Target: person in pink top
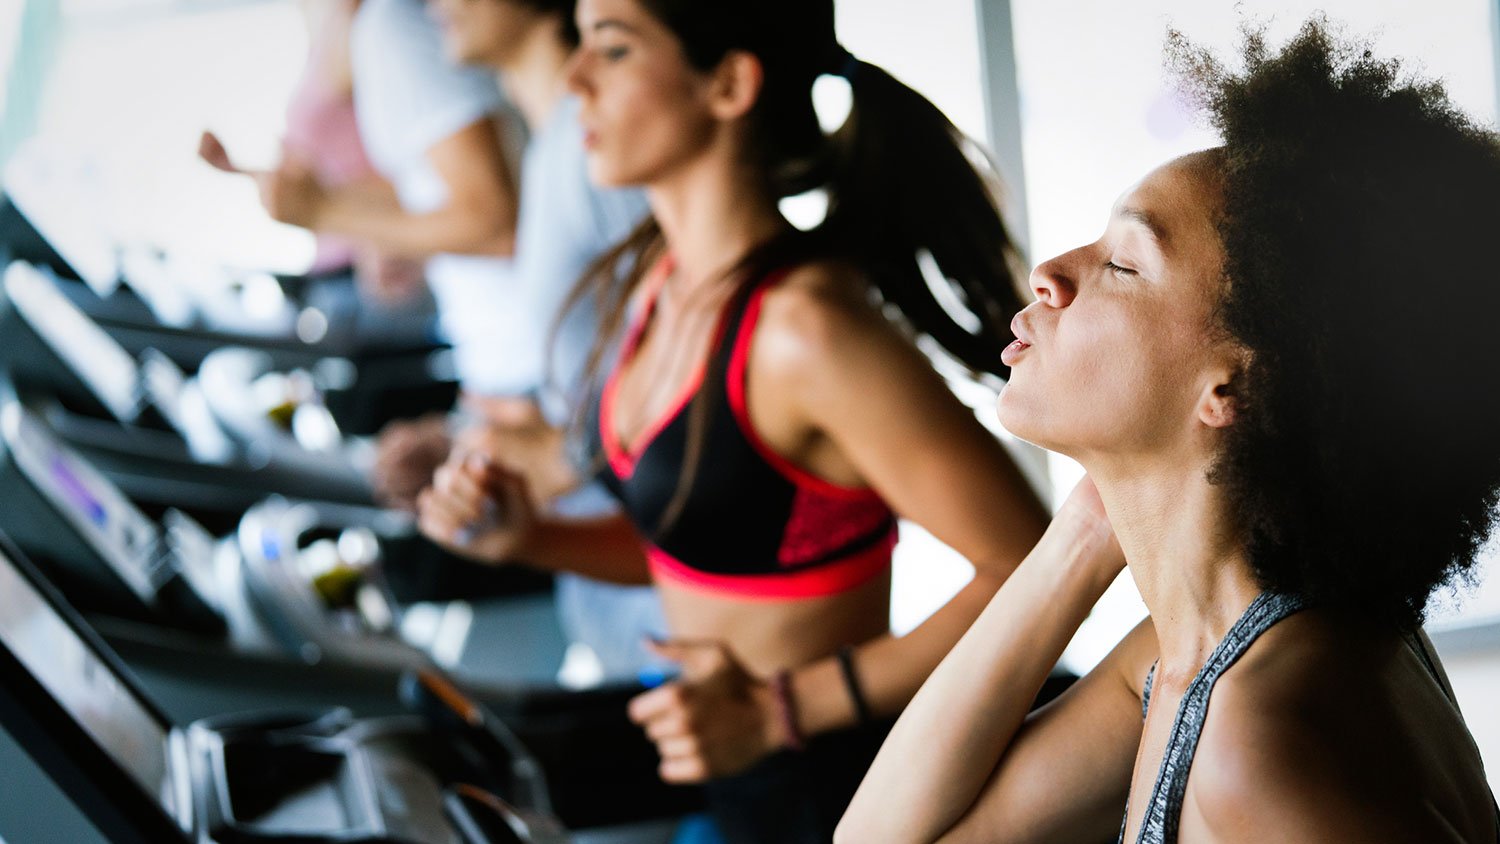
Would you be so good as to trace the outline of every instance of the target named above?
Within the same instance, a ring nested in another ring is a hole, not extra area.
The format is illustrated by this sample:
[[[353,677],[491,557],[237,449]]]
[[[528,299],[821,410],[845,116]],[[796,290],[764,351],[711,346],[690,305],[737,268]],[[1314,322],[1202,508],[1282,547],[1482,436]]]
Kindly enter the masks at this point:
[[[376,176],[361,141],[355,115],[349,52],[349,30],[359,0],[323,0],[304,5],[309,25],[309,50],[305,66],[286,111],[286,129],[282,140],[284,158],[303,163],[319,183],[335,190]],[[319,232],[312,275],[353,266],[358,246],[348,238]]]
[[[304,68],[287,107],[285,132],[282,139],[283,165],[305,173],[325,189],[336,191],[356,190],[383,205],[395,205],[395,196],[376,170],[366,152],[356,119],[349,42],[353,19],[361,0],[312,0],[303,4],[309,39],[309,50]],[[363,294],[386,304],[408,301],[423,289],[421,261],[404,258],[344,234],[317,231],[315,255],[307,273],[320,276],[354,267]],[[234,165],[219,138],[205,131],[200,143],[200,155],[210,164],[227,172],[250,174],[263,182],[273,179],[275,171],[263,174],[247,173]]]

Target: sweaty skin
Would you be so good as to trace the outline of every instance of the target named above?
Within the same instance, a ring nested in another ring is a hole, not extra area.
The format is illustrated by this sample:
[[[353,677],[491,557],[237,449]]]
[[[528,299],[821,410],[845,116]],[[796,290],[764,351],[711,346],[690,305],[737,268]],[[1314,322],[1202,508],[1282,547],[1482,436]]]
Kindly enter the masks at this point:
[[[896,714],[1042,533],[1048,515],[1002,445],[954,396],[921,352],[872,305],[869,282],[857,269],[816,259],[796,267],[765,295],[749,353],[747,395],[751,425],[772,451],[801,470],[841,486],[873,488],[897,514],[921,525],[975,564],[975,579],[917,629],[897,639],[888,632],[889,584],[887,576],[831,597],[775,601],[660,585],[673,639],[660,652],[683,665],[683,678],[636,698],[629,711],[663,753],[662,776],[688,782],[737,773],[791,741],[767,678],[786,670],[800,732],[809,736],[854,726],[858,719],[834,653],[852,645],[864,695],[877,718]],[[748,121],[764,82],[760,60],[735,50],[710,72],[689,65],[677,36],[633,0],[581,0],[577,16],[584,43],[570,64],[569,87],[578,98],[592,180],[601,185],[644,185],[674,265],[638,353],[618,372],[614,437],[629,449],[668,411],[707,356],[713,330],[735,284],[726,272],[757,246],[789,230],[749,149]],[[506,552],[540,566],[633,583],[649,578],[638,529],[623,518],[567,526],[519,509],[489,532],[457,541],[465,520],[482,516],[485,497],[515,499],[512,482],[478,467],[446,466],[420,506],[424,533],[464,553],[492,560]]]
[[[1180,700],[1217,644],[1259,592],[1223,491],[1206,478],[1224,431],[1235,418],[1235,379],[1243,351],[1211,329],[1223,255],[1214,226],[1222,204],[1215,154],[1201,153],[1163,165],[1122,196],[1101,239],[1039,265],[1030,279],[1038,300],[1017,316],[1012,380],[999,400],[1000,419],[1015,433],[1081,460],[1091,477],[1064,506],[1046,535],[914,698],[883,747],[838,829],[838,843],[1113,841],[1127,805],[1126,842],[1136,840]],[[1187,783],[1179,837],[1184,843],[1371,841],[1493,843],[1497,821],[1480,758],[1459,714],[1409,645],[1395,632],[1312,608],[1273,626],[1218,680]],[[1124,561],[1100,549],[1110,524],[1151,615],[1059,700],[1028,716],[1024,690],[1035,689]],[[1157,664],[1149,714],[1142,722],[1142,687],[1152,664]]]

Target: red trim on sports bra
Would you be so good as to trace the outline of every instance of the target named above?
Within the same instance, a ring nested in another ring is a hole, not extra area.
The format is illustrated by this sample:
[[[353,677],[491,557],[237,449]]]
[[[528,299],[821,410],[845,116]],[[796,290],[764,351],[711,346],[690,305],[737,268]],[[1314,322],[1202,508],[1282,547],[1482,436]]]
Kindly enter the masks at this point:
[[[661,432],[679,415],[701,386],[707,367],[707,359],[690,374],[680,394],[673,402],[670,410],[642,432],[629,448],[618,438],[614,422],[614,404],[619,375],[624,365],[633,357],[660,294],[675,265],[671,256],[664,256],[653,269],[646,283],[646,294],[640,310],[628,332],[619,357],[606,380],[601,394],[599,420],[601,441],[612,470],[623,482],[632,476],[640,457]]]
[[[886,537],[846,558],[797,571],[747,575],[730,575],[706,573],[681,562],[649,542],[644,545],[651,572],[655,578],[734,598],[759,601],[782,601],[830,596],[856,588],[889,569],[898,531],[894,526]]]
[[[600,415],[601,436],[611,468],[621,481],[628,480],[633,474],[641,456],[655,439],[683,410],[701,387],[707,368],[706,362],[694,370],[687,380],[681,393],[674,401],[670,410],[642,433],[633,447],[628,449],[620,443],[615,432],[613,408],[615,396],[618,367],[614,369],[605,384],[600,401]]]
[[[880,499],[879,493],[871,487],[851,487],[840,485],[817,476],[792,463],[773,449],[760,438],[749,415],[747,391],[747,371],[751,342],[760,313],[764,296],[775,283],[785,277],[786,271],[768,277],[751,298],[740,326],[727,374],[727,395],[732,412],[747,441],[768,464],[796,486],[812,490],[827,496],[849,500],[863,500]]]

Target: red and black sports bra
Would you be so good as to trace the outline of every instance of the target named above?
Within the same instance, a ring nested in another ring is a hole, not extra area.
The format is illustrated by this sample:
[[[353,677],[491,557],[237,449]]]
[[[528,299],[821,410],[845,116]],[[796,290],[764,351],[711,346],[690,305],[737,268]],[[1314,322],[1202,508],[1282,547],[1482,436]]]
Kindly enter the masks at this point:
[[[895,515],[873,489],[838,486],[789,463],[759,439],[748,416],[746,370],[754,329],[765,293],[788,274],[784,271],[770,274],[726,307],[705,362],[689,380],[667,415],[647,430],[634,450],[627,450],[617,439],[613,412],[618,373],[635,352],[671,266],[665,260],[648,283],[646,302],[632,324],[618,360],[600,396],[597,426],[592,426],[607,459],[600,476],[644,536],[647,555],[654,577],[742,598],[784,600],[841,594],[887,571],[897,536]],[[662,531],[658,528],[676,492],[688,443],[688,407],[701,390],[713,390],[701,461],[677,518]]]

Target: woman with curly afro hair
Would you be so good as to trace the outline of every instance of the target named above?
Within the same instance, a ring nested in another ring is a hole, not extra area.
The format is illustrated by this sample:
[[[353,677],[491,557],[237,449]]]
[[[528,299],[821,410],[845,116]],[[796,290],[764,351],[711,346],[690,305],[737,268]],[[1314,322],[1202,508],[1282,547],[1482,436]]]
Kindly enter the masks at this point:
[[[1497,842],[1500,820],[1479,755],[1420,623],[1431,593],[1469,575],[1494,523],[1500,477],[1499,280],[1491,248],[1500,225],[1500,141],[1454,108],[1441,85],[1408,76],[1316,18],[1277,53],[1253,30],[1238,74],[1173,33],[1168,58],[1222,135],[1223,146],[1172,161],[1149,174],[1116,203],[1102,238],[1040,265],[1030,279],[1038,300],[1017,316],[999,417],[1015,433],[1078,459],[1090,472],[1039,544],[907,708],[839,826],[838,841],[1385,842]],[[1097,598],[1126,561],[1151,613],[1096,669],[1051,705],[1027,715],[1027,703]]]

